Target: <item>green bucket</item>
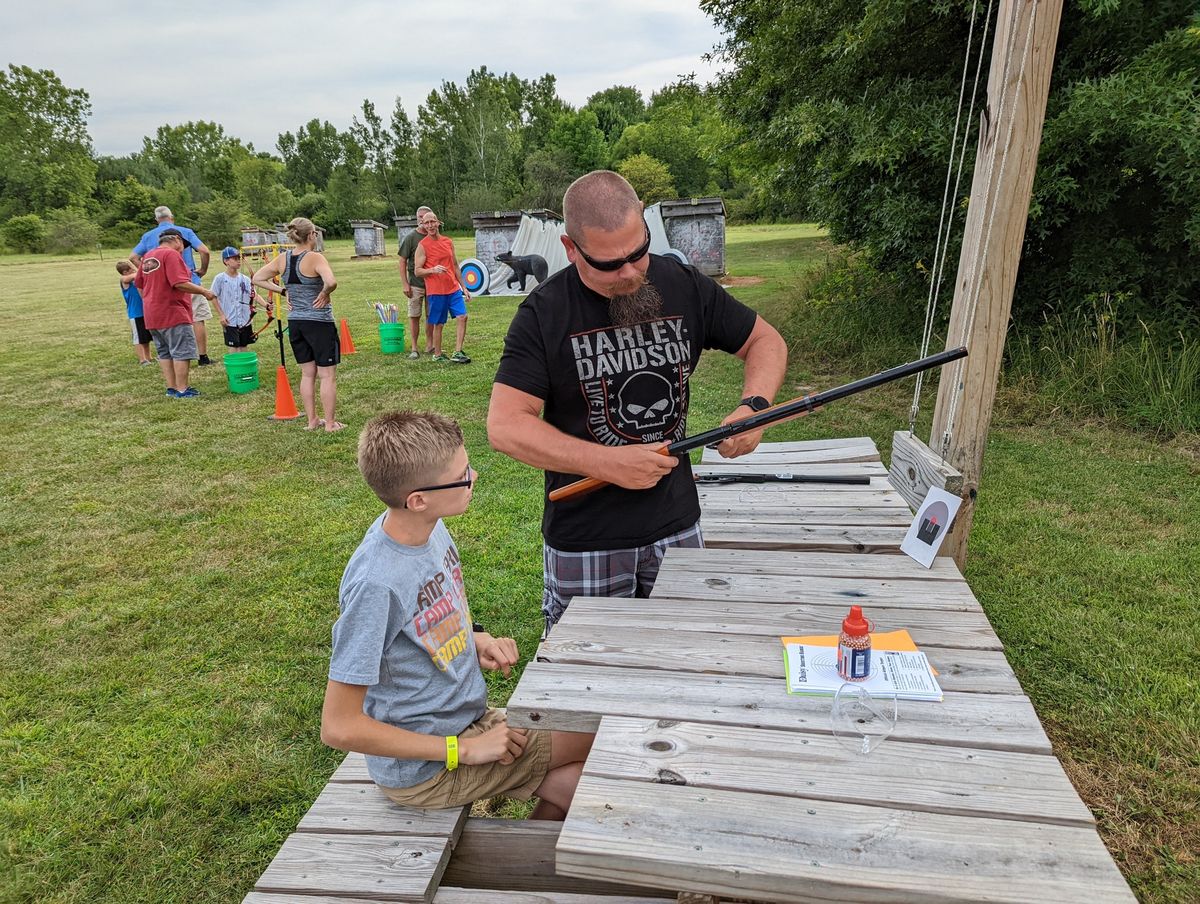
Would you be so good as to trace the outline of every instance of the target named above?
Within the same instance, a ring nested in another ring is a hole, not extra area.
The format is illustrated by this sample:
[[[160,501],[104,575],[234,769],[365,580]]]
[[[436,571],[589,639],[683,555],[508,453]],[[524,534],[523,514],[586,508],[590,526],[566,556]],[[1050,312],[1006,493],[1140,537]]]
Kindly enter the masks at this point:
[[[394,323],[380,322],[379,327],[381,350],[383,354],[402,354],[404,350],[404,339],[405,329],[403,323]]]
[[[230,391],[237,394],[246,393],[259,388],[259,380],[258,357],[256,352],[249,351],[226,354],[223,361]]]

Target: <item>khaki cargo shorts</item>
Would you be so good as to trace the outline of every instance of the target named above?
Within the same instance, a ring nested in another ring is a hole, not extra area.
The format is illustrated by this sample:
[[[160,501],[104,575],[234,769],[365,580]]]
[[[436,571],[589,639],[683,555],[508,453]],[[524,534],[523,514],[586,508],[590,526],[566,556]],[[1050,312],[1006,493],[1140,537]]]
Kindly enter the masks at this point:
[[[204,296],[198,295],[191,295],[191,301],[193,316],[193,322],[202,322],[213,318],[213,314],[209,302]]]
[[[393,802],[404,806],[435,809],[464,806],[476,801],[501,795],[526,801],[541,784],[549,770],[551,751],[551,731],[529,730],[527,744],[521,757],[507,765],[496,762],[480,765],[461,765],[454,771],[444,769],[426,781],[408,788],[378,787]],[[489,708],[482,717],[460,734],[460,739],[482,734],[505,718],[505,710]]]
[[[407,299],[408,305],[408,317],[413,318],[422,318],[424,305],[426,296],[426,292],[424,287],[413,284],[411,285],[412,297]]]

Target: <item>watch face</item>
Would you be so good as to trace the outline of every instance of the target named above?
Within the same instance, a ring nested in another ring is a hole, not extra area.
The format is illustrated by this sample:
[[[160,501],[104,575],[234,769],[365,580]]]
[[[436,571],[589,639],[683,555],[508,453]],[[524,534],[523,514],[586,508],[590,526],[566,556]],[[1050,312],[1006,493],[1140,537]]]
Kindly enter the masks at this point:
[[[752,396],[742,400],[742,404],[746,405],[756,412],[764,410],[770,407],[770,402],[762,396]]]

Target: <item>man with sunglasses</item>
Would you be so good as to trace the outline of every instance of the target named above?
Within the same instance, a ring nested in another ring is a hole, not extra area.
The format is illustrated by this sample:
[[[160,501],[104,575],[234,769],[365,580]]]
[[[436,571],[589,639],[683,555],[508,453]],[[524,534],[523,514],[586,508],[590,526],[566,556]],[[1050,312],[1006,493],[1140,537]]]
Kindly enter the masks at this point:
[[[487,415],[489,439],[495,449],[546,472],[546,493],[588,475],[612,484],[579,500],[545,504],[542,525],[545,543],[543,611],[548,632],[574,596],[649,596],[665,549],[671,546],[701,546],[698,499],[689,460],[659,454],[658,449],[685,436],[691,377],[705,348],[718,348],[741,358],[745,366],[742,400],[722,423],[743,417],[768,406],[781,385],[786,367],[786,345],[777,331],[707,276],[670,258],[649,254],[650,236],[638,197],[627,181],[614,172],[598,171],[579,178],[567,191],[563,203],[567,234],[562,238],[571,265],[538,285],[518,309],[509,328]],[[762,431],[726,439],[718,449],[727,458],[753,451]]]

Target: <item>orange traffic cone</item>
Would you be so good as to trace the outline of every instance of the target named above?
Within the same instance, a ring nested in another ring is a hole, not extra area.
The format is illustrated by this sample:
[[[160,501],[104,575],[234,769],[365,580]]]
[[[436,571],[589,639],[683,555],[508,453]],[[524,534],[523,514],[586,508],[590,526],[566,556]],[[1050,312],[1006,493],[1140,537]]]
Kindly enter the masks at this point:
[[[346,319],[342,317],[341,321],[340,338],[340,353],[343,355],[355,353],[356,351]]]
[[[285,366],[281,365],[277,368],[275,404],[275,413],[267,419],[276,421],[291,420],[300,417]]]

